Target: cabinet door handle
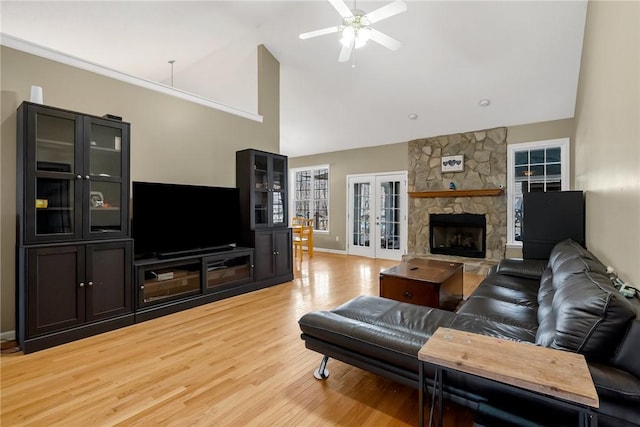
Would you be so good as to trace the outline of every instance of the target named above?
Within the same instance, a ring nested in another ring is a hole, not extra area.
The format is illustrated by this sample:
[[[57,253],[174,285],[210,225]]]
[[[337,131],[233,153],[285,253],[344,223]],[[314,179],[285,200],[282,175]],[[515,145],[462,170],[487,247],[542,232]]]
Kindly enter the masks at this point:
[[[140,289],[143,290],[145,288],[144,285],[140,285]]]
[[[90,178],[89,174],[88,176],[87,174],[85,177],[86,180],[89,180]]]
[[[81,282],[79,285],[81,288],[85,286],[84,282]]]
[[[411,292],[405,291],[403,294],[403,296],[410,299],[413,296]]]
[[[82,179],[82,177],[79,173],[76,177],[76,179]]]
[[[91,281],[89,281],[88,284],[88,286],[93,286],[93,282]]]

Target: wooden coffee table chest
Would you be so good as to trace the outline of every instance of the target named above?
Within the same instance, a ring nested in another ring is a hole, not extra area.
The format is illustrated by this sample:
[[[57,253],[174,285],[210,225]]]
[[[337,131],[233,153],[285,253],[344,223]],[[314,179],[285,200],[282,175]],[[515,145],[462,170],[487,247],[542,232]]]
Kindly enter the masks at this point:
[[[394,300],[454,311],[462,299],[463,291],[463,264],[445,261],[425,259],[413,259],[380,272],[380,296]]]

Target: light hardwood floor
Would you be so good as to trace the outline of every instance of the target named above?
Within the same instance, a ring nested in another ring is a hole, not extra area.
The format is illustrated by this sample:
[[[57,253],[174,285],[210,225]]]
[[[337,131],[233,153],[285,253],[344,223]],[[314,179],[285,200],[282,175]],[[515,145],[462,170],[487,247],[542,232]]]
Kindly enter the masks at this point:
[[[321,354],[305,349],[297,322],[301,315],[314,309],[329,309],[361,294],[378,294],[378,273],[398,262],[316,252],[311,261],[306,256],[294,260],[294,281],[228,299],[27,355],[19,353],[1,356],[1,425],[68,426],[134,426],[141,425],[194,426],[395,426],[418,425],[417,391],[335,360],[329,361],[330,377],[325,381],[318,381],[311,376],[321,359]],[[445,415],[445,426],[473,426],[473,413],[450,405]],[[476,285],[480,277],[465,274],[465,294]]]

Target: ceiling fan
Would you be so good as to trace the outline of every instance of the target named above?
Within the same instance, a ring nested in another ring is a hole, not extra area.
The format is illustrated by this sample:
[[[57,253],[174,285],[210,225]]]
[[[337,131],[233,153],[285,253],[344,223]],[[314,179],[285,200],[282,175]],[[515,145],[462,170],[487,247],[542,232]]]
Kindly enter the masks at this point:
[[[407,10],[407,4],[402,0],[396,0],[386,5],[366,14],[361,10],[355,8],[355,0],[354,3],[354,9],[350,9],[343,0],[328,0],[341,16],[343,21],[340,25],[317,30],[300,34],[299,38],[304,40],[310,38],[333,33],[341,33],[341,37],[340,42],[342,46],[338,59],[339,63],[348,61],[354,48],[357,49],[365,46],[368,40],[372,40],[385,47],[394,51],[400,48],[403,43],[371,27],[372,24],[400,13]]]

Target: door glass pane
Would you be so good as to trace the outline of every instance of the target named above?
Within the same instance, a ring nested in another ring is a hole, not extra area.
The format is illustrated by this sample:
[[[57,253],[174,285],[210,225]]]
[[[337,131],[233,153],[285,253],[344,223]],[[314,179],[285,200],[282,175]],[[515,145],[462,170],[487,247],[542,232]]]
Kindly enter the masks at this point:
[[[400,198],[399,190],[400,186],[400,182],[396,181],[394,182],[383,182],[379,188],[380,204],[379,220],[380,234],[380,248],[385,249],[400,250],[400,214],[399,210]]]
[[[122,134],[121,129],[93,124],[91,124],[90,139],[90,175],[121,177],[121,154]]]
[[[121,195],[121,183],[91,181],[91,188],[89,200],[90,218],[90,232],[117,232],[122,230],[120,205]]]
[[[198,293],[200,289],[200,263],[193,263],[172,267],[144,271],[144,282],[143,299],[144,303],[151,303],[172,298]]]
[[[280,190],[284,187],[286,168],[284,159],[278,158],[273,158],[272,162],[273,164],[273,177],[272,190]]]
[[[71,120],[42,114],[36,114],[36,169],[40,171],[74,172],[74,165],[75,121]]]
[[[256,154],[254,157],[254,179],[255,183],[254,196],[254,221],[255,225],[261,225],[268,224],[269,220],[269,205],[268,188],[269,184],[268,179],[268,157]]]
[[[255,224],[267,224],[269,219],[267,211],[268,209],[268,193],[264,190],[255,190],[255,202],[254,211],[255,219],[254,217]]]
[[[354,194],[353,229],[352,244],[355,246],[361,246],[370,247],[370,208],[369,204],[370,198],[370,183],[356,183],[354,186]]]
[[[254,167],[255,189],[268,189],[268,179],[267,160],[267,156],[255,155],[254,160]]]
[[[40,235],[61,234],[69,234],[74,232],[74,185],[75,181],[65,179],[37,178],[36,183],[36,198],[35,202],[36,212],[36,234]]]
[[[280,224],[284,224],[284,200],[283,193],[279,191],[272,192],[273,202],[273,225]]]
[[[207,280],[206,285],[208,289],[221,287],[244,281],[251,279],[251,259],[249,255],[235,257],[216,260],[207,261]]]

